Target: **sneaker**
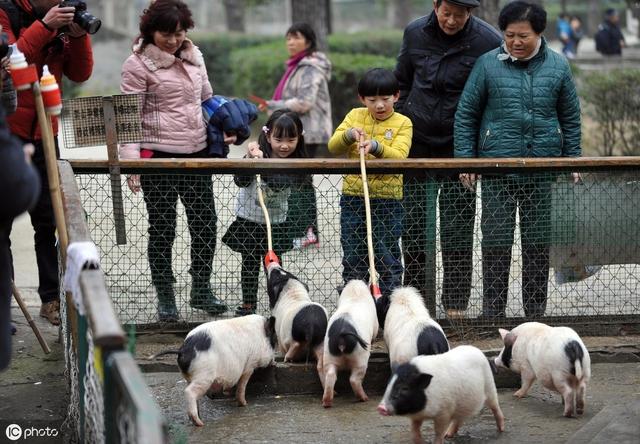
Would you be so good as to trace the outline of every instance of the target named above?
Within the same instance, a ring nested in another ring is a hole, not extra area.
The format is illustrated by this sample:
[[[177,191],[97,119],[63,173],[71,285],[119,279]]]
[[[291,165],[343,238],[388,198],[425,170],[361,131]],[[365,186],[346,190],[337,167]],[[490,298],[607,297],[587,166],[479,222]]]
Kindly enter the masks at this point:
[[[237,317],[250,315],[256,313],[256,309],[255,306],[248,304],[244,304],[239,306],[238,306],[235,311],[235,316],[238,316]]]
[[[319,240],[314,232],[312,227],[309,227],[305,236],[300,238],[293,239],[293,249],[302,249],[311,246],[319,247]]]
[[[54,300],[46,303],[42,303],[39,315],[44,318],[48,320],[52,325],[56,326],[60,325],[60,314],[59,310],[60,306],[60,302],[58,300]]]

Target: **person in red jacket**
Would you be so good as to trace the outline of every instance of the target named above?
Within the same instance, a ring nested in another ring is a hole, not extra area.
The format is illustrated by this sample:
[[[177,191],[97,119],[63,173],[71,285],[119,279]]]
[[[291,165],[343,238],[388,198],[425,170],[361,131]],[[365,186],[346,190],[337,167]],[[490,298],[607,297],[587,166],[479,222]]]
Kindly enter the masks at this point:
[[[59,7],[60,0],[13,0],[0,2],[0,24],[8,36],[9,44],[16,44],[20,51],[24,53],[28,63],[36,65],[41,77],[43,65],[47,65],[60,85],[64,75],[74,82],[84,82],[91,76],[93,65],[93,57],[90,38],[80,26],[73,22],[75,7]],[[59,285],[54,215],[50,197],[41,135],[35,108],[33,93],[28,90],[18,92],[18,104],[16,112],[7,118],[11,133],[20,138],[25,143],[32,143],[35,147],[33,163],[40,175],[42,189],[37,203],[30,212],[31,222],[35,232],[34,237],[39,279],[38,292],[42,302],[40,315],[54,325],[59,325]],[[57,121],[54,117],[53,128],[55,135],[58,128]],[[9,237],[11,228],[1,235]]]

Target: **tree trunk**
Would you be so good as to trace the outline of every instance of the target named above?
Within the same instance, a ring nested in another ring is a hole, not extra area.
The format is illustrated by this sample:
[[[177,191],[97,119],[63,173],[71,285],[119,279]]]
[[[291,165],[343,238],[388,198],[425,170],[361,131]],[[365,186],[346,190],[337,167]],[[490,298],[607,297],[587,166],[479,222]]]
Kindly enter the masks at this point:
[[[599,8],[599,0],[589,0],[588,15],[588,32],[592,37],[597,32],[598,26],[601,21],[601,16]]]
[[[327,36],[330,32],[330,0],[323,1],[311,0],[291,0],[292,22],[307,22],[314,30],[318,40],[318,50],[327,51]]]
[[[245,24],[245,0],[223,0],[223,6],[224,4],[226,22],[228,31],[245,32],[246,29]]]
[[[393,13],[393,19],[392,24],[394,29],[404,29],[411,19],[413,11],[413,0],[394,0],[391,2],[391,6]]]
[[[478,17],[497,28],[498,28],[498,19],[500,11],[500,0],[484,0],[481,4],[481,6],[476,9],[475,12]]]
[[[637,36],[640,37],[640,2],[639,2],[635,0],[626,0],[627,7],[631,10],[632,15],[635,19],[639,21],[636,31]]]

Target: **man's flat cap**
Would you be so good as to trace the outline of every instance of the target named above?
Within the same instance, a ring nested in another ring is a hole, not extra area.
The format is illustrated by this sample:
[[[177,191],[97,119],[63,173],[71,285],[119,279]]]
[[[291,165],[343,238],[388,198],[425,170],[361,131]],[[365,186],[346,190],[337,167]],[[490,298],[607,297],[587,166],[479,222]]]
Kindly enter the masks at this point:
[[[443,0],[448,3],[459,6],[466,7],[474,8],[480,6],[480,2],[477,0]]]

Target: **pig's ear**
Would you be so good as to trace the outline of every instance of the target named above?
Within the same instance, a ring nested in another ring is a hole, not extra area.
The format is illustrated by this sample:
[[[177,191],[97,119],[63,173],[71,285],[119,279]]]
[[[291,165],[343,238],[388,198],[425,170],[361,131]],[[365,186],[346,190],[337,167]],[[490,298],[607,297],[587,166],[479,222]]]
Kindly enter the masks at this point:
[[[505,346],[513,346],[517,338],[517,337],[514,333],[510,332],[504,337],[504,342]]]
[[[509,332],[508,330],[500,328],[499,331],[499,333],[503,341],[504,341],[504,339]]]
[[[421,373],[418,377],[417,382],[418,385],[418,389],[424,390],[428,387],[433,377],[432,375],[424,373]]]

